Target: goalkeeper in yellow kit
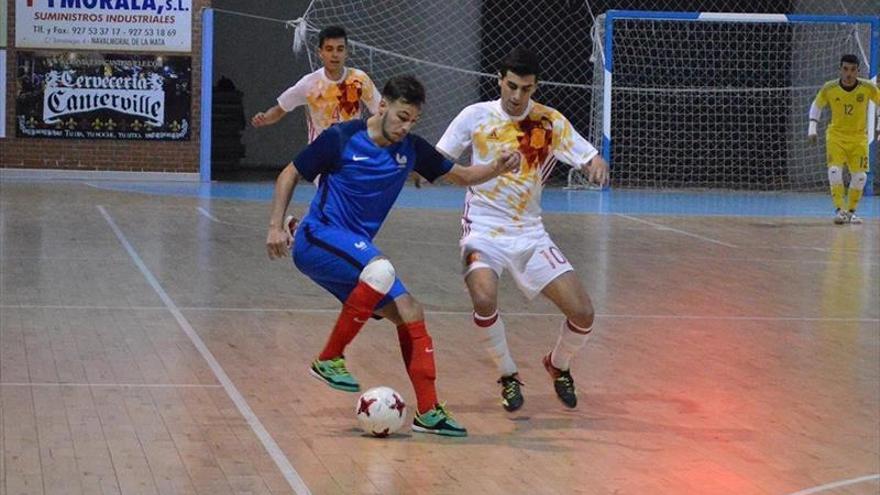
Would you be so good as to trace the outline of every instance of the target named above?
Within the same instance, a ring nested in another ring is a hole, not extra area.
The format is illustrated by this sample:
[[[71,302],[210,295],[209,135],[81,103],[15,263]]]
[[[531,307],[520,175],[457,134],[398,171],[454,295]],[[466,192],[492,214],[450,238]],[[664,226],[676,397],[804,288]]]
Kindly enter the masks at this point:
[[[817,142],[817,129],[823,108],[827,106],[831,107],[831,120],[826,132],[826,150],[829,182],[836,213],[834,219],[834,224],[861,223],[861,219],[854,214],[867,181],[867,173],[869,169],[867,129],[868,109],[870,100],[880,106],[880,91],[875,84],[867,80],[858,78],[859,60],[855,55],[848,54],[842,56],[840,66],[840,79],[826,82],[819,91],[810,109],[808,136],[811,142]],[[845,206],[844,201],[843,167],[847,167],[850,174],[850,183]]]

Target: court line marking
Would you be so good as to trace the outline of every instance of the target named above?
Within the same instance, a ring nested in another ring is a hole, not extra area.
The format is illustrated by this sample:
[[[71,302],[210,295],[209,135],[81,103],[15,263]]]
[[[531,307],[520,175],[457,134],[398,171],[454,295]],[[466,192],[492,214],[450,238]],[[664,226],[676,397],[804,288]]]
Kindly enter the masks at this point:
[[[595,313],[596,318],[623,319],[654,319],[740,321],[817,321],[840,322],[865,322],[869,323],[880,322],[880,318],[813,317],[781,316],[733,315],[645,315],[623,314],[611,314]],[[273,308],[187,307],[183,307],[182,310],[195,311],[244,312],[261,312],[324,313],[339,314],[339,309]],[[546,313],[538,312],[507,312],[503,311],[499,314],[506,316],[536,316],[543,317],[562,316],[561,312]],[[457,316],[471,316],[473,311],[437,311],[425,310],[426,314]]]
[[[868,481],[880,481],[880,474],[873,474],[875,475],[870,475],[833,482],[805,489],[789,494],[790,495],[808,495],[821,492],[832,489],[850,485],[862,483]]]
[[[627,215],[623,214],[614,214],[628,219],[645,223],[655,227],[658,230],[666,230],[675,232],[729,247],[738,248],[739,246],[691,233]],[[380,237],[377,242],[394,242],[410,244],[449,247],[458,246],[458,242],[424,241],[420,241],[411,239],[395,238],[385,239]],[[196,209],[207,218],[217,223],[235,226],[253,228],[253,226],[243,224],[224,221],[219,219],[214,216],[203,207],[200,206]],[[814,250],[823,252],[828,250],[824,248],[814,248],[810,247],[806,248],[795,247],[794,249],[803,249]],[[790,260],[793,262],[799,261],[797,260]],[[779,260],[783,262],[788,260]]]
[[[819,259],[815,260],[775,258],[744,257],[706,256],[695,255],[686,257],[691,260],[709,260],[729,262],[738,262],[743,261],[757,263],[799,264],[818,265],[842,265],[879,266],[880,262],[870,261],[865,261],[849,258],[837,260]],[[106,259],[95,257],[10,256],[0,256],[0,261],[46,261],[91,262],[100,261],[108,263],[118,263],[125,262],[125,260]],[[417,245],[436,246],[454,249],[458,247],[452,244],[424,241],[383,239],[378,242],[383,244],[396,242]],[[685,257],[685,255],[638,254],[643,258],[679,260]],[[622,250],[612,253],[622,256],[626,255]],[[751,249],[746,246],[742,249]]]
[[[776,246],[763,244],[765,245],[751,246],[744,246],[742,247],[751,250],[757,250],[761,249],[766,250],[805,250],[821,252],[829,252],[830,248],[810,246],[788,246],[784,245]],[[835,251],[846,252],[861,252],[861,249],[835,249]]]
[[[400,243],[420,245],[444,247],[444,248],[455,249],[459,248],[459,242],[427,241],[420,241],[412,239],[400,238],[379,238],[375,240],[378,243]]]
[[[401,242],[409,244],[423,245],[445,247],[451,248],[457,246],[457,243],[447,242],[439,242],[421,241],[406,239],[384,239],[380,238],[378,242]],[[262,229],[253,225],[225,221],[219,219],[213,215],[203,207],[200,206],[195,208],[204,216],[215,223],[252,229]]]
[[[95,305],[59,305],[19,304],[1,304],[0,308],[5,309],[58,309],[81,310],[138,310],[155,311],[157,310],[166,311],[168,307],[162,306],[117,306]]]
[[[207,218],[212,221],[219,224],[240,227],[248,229],[262,230],[262,228],[255,225],[238,223],[225,221],[219,219],[213,215],[203,207],[200,206],[196,208],[199,213]]]
[[[614,319],[650,319],[740,321],[797,321],[838,322],[862,322],[871,323],[880,322],[880,318],[819,317],[781,316],[741,315],[672,315],[650,314],[646,315],[628,314],[596,313],[595,317]],[[177,307],[181,311],[203,311],[257,313],[263,312],[268,313],[295,313],[338,314],[340,309],[326,308],[252,308],[230,307],[192,306]],[[102,306],[64,305],[28,305],[0,304],[0,309],[48,309],[125,310],[164,311],[168,308],[161,306]],[[562,315],[558,312],[509,312],[502,311],[502,315],[524,317],[535,316],[544,317]],[[471,316],[473,311],[457,311],[425,310],[426,314],[454,316]]]
[[[214,216],[203,207],[200,206],[196,208],[202,215],[215,222],[220,223],[225,223],[220,220]]]
[[[110,215],[103,206],[97,204],[97,207],[137,267],[174,317],[180,327],[205,360],[216,377],[228,395],[277,466],[293,491],[299,495],[305,495],[311,493],[280,447],[258,418],[222,367],[170,297],[142,260],[139,255]]]
[[[668,231],[691,237],[727,247],[734,248],[738,248],[737,245],[732,244],[715,239],[696,234],[682,230],[670,227],[664,225],[628,215],[619,213],[615,213],[614,215],[651,226],[660,231]]]
[[[65,387],[108,387],[131,388],[222,388],[221,384],[151,384],[129,383],[79,383],[57,382],[0,382],[0,386],[19,387],[50,387],[54,386]]]

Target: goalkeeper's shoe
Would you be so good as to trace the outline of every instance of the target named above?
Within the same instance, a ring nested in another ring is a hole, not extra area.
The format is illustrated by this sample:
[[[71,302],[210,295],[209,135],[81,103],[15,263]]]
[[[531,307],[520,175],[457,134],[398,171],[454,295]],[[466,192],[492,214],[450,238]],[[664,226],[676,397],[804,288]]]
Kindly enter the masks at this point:
[[[848,223],[853,224],[862,224],[863,220],[859,217],[856,215],[854,210],[850,210],[847,214],[848,219]]]

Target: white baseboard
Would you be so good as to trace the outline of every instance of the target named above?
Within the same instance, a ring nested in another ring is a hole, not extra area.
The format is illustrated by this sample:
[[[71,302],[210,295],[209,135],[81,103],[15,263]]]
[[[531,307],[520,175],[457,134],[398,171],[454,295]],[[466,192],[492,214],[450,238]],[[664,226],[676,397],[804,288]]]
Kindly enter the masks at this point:
[[[111,171],[89,170],[54,169],[0,168],[0,180],[16,179],[33,180],[92,180],[129,181],[174,181],[197,182],[201,179],[198,173],[155,172],[133,171]]]

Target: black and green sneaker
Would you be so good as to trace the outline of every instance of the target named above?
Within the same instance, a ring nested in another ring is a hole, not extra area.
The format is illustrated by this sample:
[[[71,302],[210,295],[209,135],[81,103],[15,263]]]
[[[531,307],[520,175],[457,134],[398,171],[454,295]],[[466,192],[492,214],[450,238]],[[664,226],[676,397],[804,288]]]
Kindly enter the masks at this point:
[[[413,422],[412,430],[417,432],[428,433],[447,436],[463,437],[467,436],[467,430],[455,421],[445,407],[445,404],[437,404],[434,408],[424,413],[415,415]]]
[[[524,400],[521,390],[522,383],[519,378],[518,373],[513,373],[515,374],[503,376],[496,382],[502,385],[502,404],[505,410],[509,412],[514,412],[522,407]]]
[[[549,354],[543,358],[543,363],[545,368],[552,378],[556,394],[560,401],[568,408],[575,408],[577,405],[577,397],[574,382],[569,370],[560,370],[554,367],[551,362],[551,355]]]
[[[310,374],[316,378],[324,382],[333,388],[344,391],[351,392],[356,392],[361,389],[357,381],[346,368],[344,356],[326,360],[315,360],[310,367]]]

